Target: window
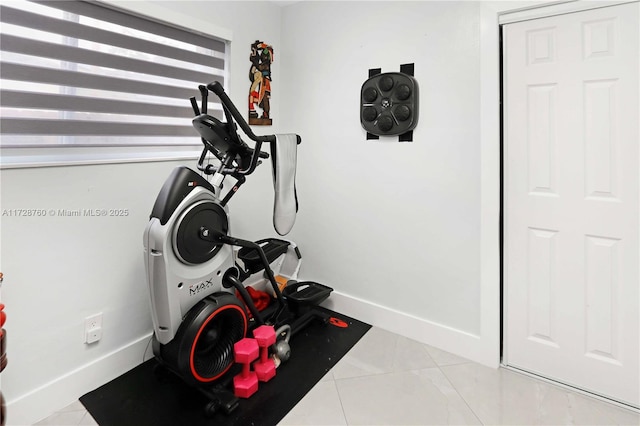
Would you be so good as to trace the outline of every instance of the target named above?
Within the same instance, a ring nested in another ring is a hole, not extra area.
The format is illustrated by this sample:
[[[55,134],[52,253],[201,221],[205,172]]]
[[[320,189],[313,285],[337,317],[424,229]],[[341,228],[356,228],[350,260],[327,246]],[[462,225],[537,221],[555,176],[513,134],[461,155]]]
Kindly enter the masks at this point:
[[[93,3],[81,1],[23,1],[8,2],[0,6],[0,118],[0,146],[4,149],[37,148],[92,147],[151,147],[199,144],[199,139],[191,124],[193,114],[188,97],[199,96],[198,85],[217,80],[224,84],[226,49],[224,41],[122,12]],[[221,106],[212,102],[209,106],[210,114],[222,117]]]

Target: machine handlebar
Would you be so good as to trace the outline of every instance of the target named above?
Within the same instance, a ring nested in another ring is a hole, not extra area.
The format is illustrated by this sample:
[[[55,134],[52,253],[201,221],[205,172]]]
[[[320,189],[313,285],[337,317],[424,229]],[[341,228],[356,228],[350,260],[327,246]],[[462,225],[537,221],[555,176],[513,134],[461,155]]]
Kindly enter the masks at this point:
[[[276,135],[257,136],[243,117],[224,90],[223,86],[217,81],[205,85],[198,85],[202,100],[202,108],[198,107],[195,98],[189,98],[196,117],[191,121],[200,134],[204,147],[198,162],[198,169],[207,174],[212,175],[218,173],[222,175],[230,175],[238,179],[235,189],[224,198],[223,205],[227,202],[230,197],[244,181],[244,177],[252,173],[260,163],[260,159],[269,158],[269,154],[261,151],[262,143],[269,143],[276,142]],[[213,92],[220,100],[227,123],[207,114],[208,91]],[[235,120],[247,137],[255,142],[255,146],[252,148],[242,141],[237,131]],[[205,164],[208,151],[212,153],[222,162],[218,165]],[[297,144],[301,143],[301,137],[296,134]]]
[[[275,142],[277,136],[273,135],[269,135],[259,136],[255,135],[249,125],[228,96],[224,90],[223,86],[217,81],[207,84],[207,89],[216,94],[220,99],[222,103],[236,121],[245,134],[252,140],[258,143],[268,143]],[[301,144],[301,136],[296,135],[298,144]]]

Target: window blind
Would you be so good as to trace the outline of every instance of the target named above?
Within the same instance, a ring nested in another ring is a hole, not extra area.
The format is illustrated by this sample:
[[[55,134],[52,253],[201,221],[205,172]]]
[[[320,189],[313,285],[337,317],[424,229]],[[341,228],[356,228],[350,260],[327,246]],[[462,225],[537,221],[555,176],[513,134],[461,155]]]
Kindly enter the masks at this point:
[[[191,124],[193,113],[189,101],[190,96],[199,96],[198,85],[217,80],[224,83],[226,43],[215,38],[146,19],[85,1],[25,1],[8,2],[0,6],[0,122],[1,143],[2,147],[65,146],[104,146],[198,144],[200,140]],[[209,113],[222,119],[221,106],[210,100]]]

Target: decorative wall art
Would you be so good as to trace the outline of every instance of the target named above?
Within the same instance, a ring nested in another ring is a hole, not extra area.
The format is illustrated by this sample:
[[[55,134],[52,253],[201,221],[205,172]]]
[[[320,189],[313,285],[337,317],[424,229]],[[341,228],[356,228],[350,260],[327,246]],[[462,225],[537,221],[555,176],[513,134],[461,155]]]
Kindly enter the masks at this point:
[[[362,84],[360,100],[360,118],[362,126],[367,132],[367,139],[377,139],[381,136],[398,136],[400,141],[413,141],[413,133],[418,121],[418,87],[417,80],[413,77],[414,71],[414,64],[405,64],[400,66],[400,72],[381,73],[381,69],[369,69],[369,78]]]
[[[249,73],[249,78],[251,82],[249,93],[249,125],[272,125],[272,119],[270,113],[271,81],[271,65],[274,59],[274,52],[273,47],[261,41],[256,40],[251,46],[251,52],[250,57],[251,65]]]

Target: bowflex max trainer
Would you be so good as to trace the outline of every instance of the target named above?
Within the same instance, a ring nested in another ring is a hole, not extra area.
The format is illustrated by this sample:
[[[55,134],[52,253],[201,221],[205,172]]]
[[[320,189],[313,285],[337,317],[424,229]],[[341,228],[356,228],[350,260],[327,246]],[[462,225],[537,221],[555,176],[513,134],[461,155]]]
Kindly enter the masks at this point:
[[[217,81],[206,86],[198,86],[203,100],[200,109],[194,97],[190,100],[196,116],[192,124],[201,136],[204,147],[197,166],[200,173],[186,167],[177,167],[165,182],[157,198],[144,234],[145,265],[150,293],[154,334],[152,344],[154,354],[160,365],[202,391],[211,401],[205,408],[210,415],[221,407],[227,414],[237,407],[239,401],[230,390],[235,345],[258,327],[264,325],[273,326],[278,340],[268,348],[277,365],[289,357],[288,339],[315,318],[327,322],[329,316],[311,308],[327,298],[333,289],[318,283],[296,281],[301,259],[300,251],[292,241],[270,238],[253,242],[229,235],[228,202],[259,164],[271,155],[260,151],[263,143],[270,143],[275,190],[274,226],[280,235],[286,234],[293,225],[297,208],[294,180],[296,151],[301,138],[296,135],[278,135],[256,136]],[[209,90],[219,97],[226,119],[226,123],[206,113]],[[271,303],[260,311],[250,293],[255,289],[265,291]],[[234,119],[249,138],[256,143],[253,149],[239,137]],[[234,185],[222,196],[223,182],[228,175],[235,179]],[[206,158],[212,154],[219,160],[212,165]]]

